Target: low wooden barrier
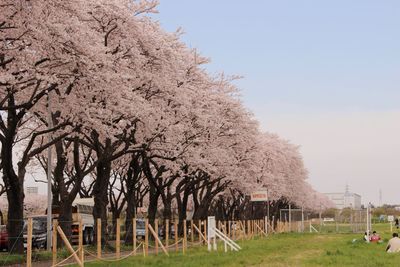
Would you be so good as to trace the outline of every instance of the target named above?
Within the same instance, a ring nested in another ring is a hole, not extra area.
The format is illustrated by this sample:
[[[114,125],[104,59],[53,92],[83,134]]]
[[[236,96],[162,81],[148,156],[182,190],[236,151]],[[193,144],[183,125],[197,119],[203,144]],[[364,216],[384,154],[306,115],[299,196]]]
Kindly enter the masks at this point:
[[[182,251],[184,255],[189,247],[194,245],[207,244],[207,221],[195,221],[191,220],[182,222],[183,232],[181,238],[179,237],[178,220],[173,220],[172,224],[169,219],[162,222],[164,241],[159,236],[160,222],[157,218],[154,223],[154,227],[150,225],[148,219],[144,219],[145,225],[145,232],[144,241],[138,244],[137,233],[137,219],[133,217],[132,224],[132,250],[129,255],[122,256],[121,251],[121,220],[118,218],[115,225],[115,258],[111,259],[102,257],[102,222],[99,218],[97,221],[97,232],[96,249],[97,253],[93,254],[89,251],[86,251],[88,255],[102,261],[115,262],[123,259],[129,256],[136,256],[140,247],[144,250],[141,254],[145,257],[149,255],[149,247],[152,247],[152,253],[158,255],[160,247],[164,255],[169,255],[168,250],[172,248],[176,252]],[[310,224],[310,222],[292,222],[290,223],[277,221],[274,226],[274,221],[262,220],[250,220],[236,221],[232,220],[224,221],[218,221],[216,225],[218,230],[232,240],[248,239],[252,239],[256,237],[266,237],[272,233],[280,233],[297,231],[304,232],[304,225]],[[79,233],[78,246],[75,251],[56,220],[53,220],[52,247],[52,267],[58,266],[73,258],[76,263],[80,266],[84,266],[85,258],[85,249],[83,243],[83,235],[82,222],[79,223]],[[32,218],[28,219],[27,244],[27,254],[26,267],[32,267]],[[67,249],[71,254],[67,259],[57,262],[57,235],[60,236]],[[173,236],[174,243],[170,245],[171,225],[174,231]],[[150,237],[154,242],[154,247],[150,243]],[[190,232],[188,236],[188,229]]]

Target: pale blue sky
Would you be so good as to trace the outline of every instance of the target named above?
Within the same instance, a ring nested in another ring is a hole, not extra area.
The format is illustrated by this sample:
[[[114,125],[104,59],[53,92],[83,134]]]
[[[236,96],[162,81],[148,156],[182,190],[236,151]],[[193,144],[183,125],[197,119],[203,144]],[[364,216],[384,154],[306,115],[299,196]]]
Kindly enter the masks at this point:
[[[181,26],[186,32],[182,39],[191,47],[197,48],[202,54],[211,58],[212,62],[208,67],[210,72],[224,71],[228,74],[239,74],[245,77],[236,84],[241,88],[245,105],[252,110],[260,121],[263,129],[275,132],[302,146],[301,150],[310,173],[310,181],[319,191],[343,191],[346,183],[350,184],[350,189],[363,195],[363,202],[368,200],[378,203],[378,190],[382,188],[383,202],[400,203],[400,192],[394,187],[400,179],[400,140],[400,1],[344,0],[316,1],[306,0],[253,1],[215,0],[194,1],[162,0],[159,8],[160,14],[153,16],[170,32]]]
[[[275,132],[301,146],[301,151],[310,174],[310,183],[321,192],[343,192],[347,182],[352,191],[361,194],[363,203],[370,201],[379,204],[379,189],[382,189],[384,203],[400,203],[400,190],[398,186],[400,179],[400,1],[396,0],[255,0],[249,1],[227,0],[162,0],[159,9],[160,13],[153,15],[167,31],[174,31],[181,26],[187,33],[182,37],[186,43],[213,60],[207,67],[210,72],[223,72],[245,76],[237,84],[241,89],[245,105],[254,112],[264,130]],[[31,178],[26,184],[34,184]]]
[[[195,1],[161,0],[160,13],[156,17],[167,30],[171,31],[181,26],[186,32],[183,40],[211,58],[210,71],[224,71],[231,74],[240,74],[246,78],[237,84],[242,88],[244,99],[249,106],[255,110],[268,108],[271,103],[273,112],[287,112],[309,110],[359,110],[394,109],[399,107],[400,99],[400,15],[400,1],[337,0],[333,1],[304,1],[300,0],[284,1],[256,1],[212,0]],[[281,103],[284,104],[282,110],[278,110]]]

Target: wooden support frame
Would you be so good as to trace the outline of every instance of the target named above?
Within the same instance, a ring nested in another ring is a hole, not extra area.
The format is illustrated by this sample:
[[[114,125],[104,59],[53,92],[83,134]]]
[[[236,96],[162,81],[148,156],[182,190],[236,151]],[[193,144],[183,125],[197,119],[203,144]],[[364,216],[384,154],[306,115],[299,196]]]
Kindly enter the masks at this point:
[[[194,227],[193,220],[190,220],[190,225],[191,237],[191,241],[193,244],[194,240]]]
[[[228,220],[228,225],[227,234],[228,238],[231,238],[231,222],[232,221]]]
[[[165,243],[167,248],[169,245],[169,229],[170,231],[169,227],[170,229],[169,223],[169,219],[166,219],[165,222]]]
[[[99,217],[97,220],[97,225],[96,223],[97,227],[97,258],[100,259],[101,259],[101,253],[102,255],[101,249],[102,251],[101,237],[102,239],[101,235],[102,231],[101,230],[102,226],[101,224],[101,220]]]
[[[250,238],[251,238],[251,221],[249,220],[247,220],[247,237]]]
[[[162,249],[167,256],[169,256],[168,252],[162,243],[158,236],[158,233],[154,230],[150,224],[148,224],[148,228],[152,234],[155,239],[156,243],[159,244]]]
[[[145,246],[144,244],[145,248],[145,253],[144,253],[146,257],[148,254],[149,240],[148,236],[149,230],[149,224],[148,219],[145,219]]]
[[[255,225],[257,229],[258,227],[259,232],[267,237],[268,236],[257,223]]]
[[[207,241],[207,220],[204,220],[204,226],[203,224],[204,228],[204,236]]]
[[[116,258],[119,259],[120,257],[120,225],[121,227],[120,222],[120,218],[117,218],[116,221]]]
[[[178,238],[178,220],[175,219],[174,223],[175,239],[175,251],[177,252],[179,251]]]
[[[157,235],[157,239],[158,237],[158,219],[155,219],[154,224],[154,230]],[[159,250],[159,246],[157,240],[155,243],[155,255],[158,255]]]
[[[199,241],[203,241],[207,243],[207,240],[203,234],[201,230],[201,227],[200,229],[195,225],[194,224],[194,229],[198,232],[199,236]]]
[[[200,234],[201,232],[201,228],[202,230],[201,224],[202,226],[201,221],[202,220],[198,220],[198,225],[199,232]],[[199,233],[199,240],[200,241],[201,241],[201,237]],[[204,241],[207,242],[207,240]]]
[[[77,251],[74,251],[66,236],[65,235],[60,226],[57,226],[57,230],[61,237],[67,248],[74,258],[80,267],[83,267],[84,265],[80,258],[78,256],[76,252]],[[78,250],[81,249],[80,247]]]
[[[78,251],[78,255],[82,263],[84,262],[84,258],[83,243],[83,227],[82,220],[79,220],[79,225],[78,232],[79,230],[78,237],[78,247],[79,245]]]
[[[32,267],[32,241],[33,223],[32,218],[28,218],[27,235],[27,257],[26,266],[28,267]]]
[[[182,221],[183,225],[183,240],[182,249],[184,255],[186,250],[187,244],[187,221],[185,220]]]
[[[53,221],[52,236],[52,264],[53,266],[56,265],[57,261],[57,230],[58,222],[55,218]]]
[[[135,255],[136,257],[137,251],[136,253],[137,247],[137,239],[136,230],[137,226],[136,222],[136,218],[133,218],[132,221],[132,226],[133,234],[132,232],[133,238],[133,255]]]

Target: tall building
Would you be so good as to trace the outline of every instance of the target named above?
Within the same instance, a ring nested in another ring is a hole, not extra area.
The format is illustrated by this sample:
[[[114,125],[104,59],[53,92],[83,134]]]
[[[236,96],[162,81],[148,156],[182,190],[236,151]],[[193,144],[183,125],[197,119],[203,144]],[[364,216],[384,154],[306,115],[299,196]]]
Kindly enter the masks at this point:
[[[325,194],[335,205],[337,209],[349,208],[356,209],[361,209],[361,197],[360,195],[355,193],[349,192],[348,186],[346,186],[346,191],[343,193],[325,193]]]

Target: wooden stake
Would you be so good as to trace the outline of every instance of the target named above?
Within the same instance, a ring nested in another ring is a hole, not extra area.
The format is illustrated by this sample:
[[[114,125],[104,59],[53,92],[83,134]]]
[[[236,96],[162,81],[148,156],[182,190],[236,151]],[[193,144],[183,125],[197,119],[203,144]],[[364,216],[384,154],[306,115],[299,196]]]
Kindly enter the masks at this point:
[[[73,256],[80,267],[83,267],[83,263],[78,256],[72,247],[67,238],[62,230],[60,226],[59,227],[58,225],[57,230],[66,246],[69,251]]]
[[[116,221],[116,258],[119,259],[120,257],[120,218],[117,218]]]
[[[148,241],[149,226],[148,219],[145,219],[145,256],[149,255],[148,254],[149,239]]]
[[[183,241],[183,254],[184,254],[186,249],[187,243],[187,221],[185,220],[183,220],[183,236],[184,234]]]
[[[227,226],[228,222],[226,221],[223,222],[224,230],[225,235],[229,236],[228,235],[228,231]]]
[[[232,223],[232,231],[231,229],[232,233],[232,236],[233,240],[236,240],[236,233],[237,227],[237,223],[238,222],[234,221]]]
[[[83,227],[82,220],[79,221],[79,225],[78,232],[79,230],[78,237],[78,248],[79,252],[78,254],[81,261],[83,263],[84,256],[83,253]]]
[[[206,241],[207,239],[207,220],[204,220],[204,235]]]
[[[200,234],[202,230],[201,224],[201,220],[199,220],[198,223],[198,229],[200,230]],[[201,237],[199,233],[199,241],[201,241]]]
[[[202,233],[201,228],[198,228],[195,224],[193,225],[195,230],[198,232],[199,236],[199,242],[205,241],[203,242],[207,243],[207,241],[203,234]]]
[[[135,255],[138,253],[136,252],[137,246],[137,240],[136,229],[137,227],[136,222],[136,218],[133,218],[132,222],[133,234],[133,255]]]
[[[193,244],[194,240],[194,226],[193,228],[194,224],[193,226],[193,220],[190,220],[190,224],[191,236],[191,241]]]
[[[101,243],[101,220],[99,217],[97,220],[97,258],[101,259],[101,252],[102,248]]]
[[[155,226],[154,230],[158,238],[158,219],[155,219]],[[158,242],[155,242],[155,255],[159,255],[158,254],[159,247]]]
[[[169,245],[169,229],[170,231],[169,226],[169,219],[166,219],[165,224],[165,239],[166,247],[170,246]]]
[[[57,264],[57,229],[58,223],[56,219],[53,220],[52,237],[52,264],[55,265]]]
[[[177,252],[179,251],[178,242],[178,222],[175,218],[174,224],[175,236],[175,251]]]
[[[250,238],[251,236],[251,222],[249,219],[247,222],[247,237]]]
[[[227,234],[230,239],[231,237],[231,222],[229,219],[228,224]]]
[[[158,233],[155,232],[155,229],[154,231],[152,227],[149,223],[148,228],[152,234],[155,239],[156,243],[158,243],[161,247],[165,254],[169,256],[169,255],[166,249],[163,245],[161,241],[158,236]]]
[[[33,226],[32,225],[32,218],[28,218],[27,235],[27,260],[26,265],[27,267],[31,267],[32,265],[32,230]]]

